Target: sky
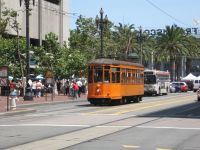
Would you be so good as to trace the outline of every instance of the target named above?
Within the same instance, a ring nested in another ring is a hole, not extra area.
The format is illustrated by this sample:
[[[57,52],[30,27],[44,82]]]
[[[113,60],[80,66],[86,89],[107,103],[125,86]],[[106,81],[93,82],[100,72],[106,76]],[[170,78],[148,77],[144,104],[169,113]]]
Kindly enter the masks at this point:
[[[89,18],[91,17],[95,19],[96,15],[98,15],[101,8],[103,9],[105,15],[107,15],[109,20],[113,22],[116,26],[120,23],[128,25],[134,24],[135,28],[139,28],[140,25],[144,29],[164,29],[166,25],[171,25],[175,24],[181,27],[186,28],[200,27],[200,4],[200,0],[69,0],[70,12],[73,15],[70,15],[70,29],[76,28],[75,23],[79,15],[83,15],[85,17]],[[195,19],[199,24],[195,24],[194,21]]]

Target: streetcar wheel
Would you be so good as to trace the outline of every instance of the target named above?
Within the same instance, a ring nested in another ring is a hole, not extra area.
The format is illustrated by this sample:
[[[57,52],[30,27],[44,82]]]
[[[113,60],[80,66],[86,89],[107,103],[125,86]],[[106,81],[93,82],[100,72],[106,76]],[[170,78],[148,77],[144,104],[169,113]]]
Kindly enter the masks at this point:
[[[142,97],[139,97],[139,101],[142,101]]]
[[[123,100],[123,104],[129,103],[128,102],[127,98],[124,98]]]
[[[137,103],[140,102],[140,97],[135,97],[137,98],[133,101]]]
[[[120,99],[119,102],[120,105],[124,104],[124,100],[122,99]]]

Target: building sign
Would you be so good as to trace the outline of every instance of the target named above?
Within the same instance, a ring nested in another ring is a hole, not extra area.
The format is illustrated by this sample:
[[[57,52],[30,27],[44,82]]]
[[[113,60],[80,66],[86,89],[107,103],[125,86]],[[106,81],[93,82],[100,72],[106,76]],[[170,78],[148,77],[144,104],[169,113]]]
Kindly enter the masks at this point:
[[[0,86],[6,86],[7,85],[8,71],[8,67],[7,66],[4,66],[0,67]]]
[[[45,78],[46,76],[46,83],[49,84],[53,84],[54,80],[53,81],[53,76],[54,76],[53,72],[48,70],[46,73]]]
[[[166,31],[165,29],[145,29],[144,32],[145,33],[152,36],[164,34]],[[194,35],[195,36],[200,35],[200,30],[199,32],[198,28],[186,28],[185,31],[186,34],[189,35]]]
[[[7,78],[8,74],[8,67],[4,66],[2,67],[0,67],[0,77]]]
[[[7,78],[0,78],[0,86],[7,86]]]

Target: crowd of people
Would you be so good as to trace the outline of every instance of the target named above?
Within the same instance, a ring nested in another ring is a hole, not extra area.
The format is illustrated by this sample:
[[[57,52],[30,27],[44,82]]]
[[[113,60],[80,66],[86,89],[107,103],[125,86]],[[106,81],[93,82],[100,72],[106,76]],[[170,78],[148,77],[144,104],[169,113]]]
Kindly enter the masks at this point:
[[[33,97],[37,98],[42,97],[47,93],[51,93],[54,92],[54,94],[58,94],[59,95],[61,94],[72,97],[75,99],[76,99],[82,95],[80,94],[85,94],[87,91],[87,82],[85,78],[80,78],[78,79],[69,80],[65,79],[59,80],[55,80],[54,84],[48,84],[44,81],[46,80],[39,80],[35,79],[33,80],[29,79],[28,82],[28,87],[29,88],[25,87],[31,91]],[[14,79],[10,81],[10,88],[16,90],[17,96],[23,96],[24,94],[24,89],[25,91],[24,85],[26,85],[27,84],[23,84],[21,80],[14,80]]]
[[[58,94],[63,93],[65,95],[73,97],[77,99],[77,98],[81,96],[81,93],[85,94],[87,92],[86,88],[87,90],[87,84],[86,79],[82,79],[78,78],[80,79],[68,80],[64,81],[64,84],[61,84],[61,81],[57,81],[57,86]]]

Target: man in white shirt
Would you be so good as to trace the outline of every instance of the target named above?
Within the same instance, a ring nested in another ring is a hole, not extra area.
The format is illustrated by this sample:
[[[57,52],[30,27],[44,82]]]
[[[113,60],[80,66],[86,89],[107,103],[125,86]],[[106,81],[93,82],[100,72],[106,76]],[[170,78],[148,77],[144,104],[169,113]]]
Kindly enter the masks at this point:
[[[76,83],[77,84],[79,88],[78,93],[79,98],[80,97],[82,89],[82,83],[79,79]]]

